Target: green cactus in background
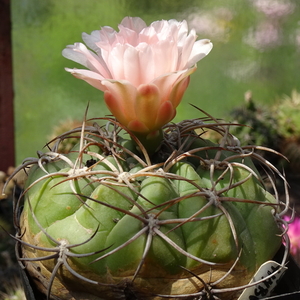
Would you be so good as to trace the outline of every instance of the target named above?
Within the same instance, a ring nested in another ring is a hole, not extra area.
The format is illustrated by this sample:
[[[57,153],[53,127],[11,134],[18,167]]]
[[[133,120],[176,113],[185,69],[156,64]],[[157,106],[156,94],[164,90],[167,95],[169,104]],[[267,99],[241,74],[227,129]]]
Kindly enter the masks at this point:
[[[286,138],[293,138],[295,139],[300,137],[300,94],[295,90],[293,90],[290,97],[289,96],[285,96],[272,107],[272,112],[275,116],[277,120],[279,133],[282,136]]]
[[[278,132],[282,138],[281,139],[280,146],[279,150],[288,158],[290,162],[289,167],[292,168],[293,172],[297,172],[298,175],[300,175],[300,94],[295,90],[291,92],[291,96],[285,96],[272,107],[272,112],[276,117],[278,124]]]
[[[235,122],[242,124],[247,124],[247,126],[242,126],[232,127],[231,133],[238,137],[243,143],[264,146],[274,149],[283,155],[288,159],[275,155],[268,154],[268,158],[276,167],[280,168],[285,167],[287,171],[291,170],[291,172],[299,174],[300,166],[300,95],[295,89],[290,96],[284,96],[276,101],[272,106],[268,107],[258,106],[256,102],[252,99],[252,95],[250,91],[245,93],[245,105],[241,107],[233,109],[230,114],[233,118]],[[259,153],[264,156],[263,152]]]
[[[278,146],[280,138],[279,127],[278,120],[275,112],[271,111],[269,107],[260,106],[252,97],[251,91],[247,91],[245,94],[245,103],[243,106],[233,109],[230,113],[231,118],[232,116],[234,122],[241,124],[246,124],[246,126],[242,126],[232,127],[231,133],[235,135],[240,139],[242,143],[253,145],[267,146],[273,149],[279,150]]]
[[[51,147],[53,146],[51,141],[53,140],[53,142],[56,140],[57,136],[58,136],[74,128],[79,127],[81,126],[82,122],[77,120],[69,119],[62,122],[58,125],[54,127],[50,135],[49,134],[48,140],[50,140],[49,145]],[[78,138],[75,137],[73,140],[71,137],[69,137],[63,141],[62,140],[59,144],[59,149],[57,149],[58,152],[63,153],[69,153],[70,151],[78,141]]]

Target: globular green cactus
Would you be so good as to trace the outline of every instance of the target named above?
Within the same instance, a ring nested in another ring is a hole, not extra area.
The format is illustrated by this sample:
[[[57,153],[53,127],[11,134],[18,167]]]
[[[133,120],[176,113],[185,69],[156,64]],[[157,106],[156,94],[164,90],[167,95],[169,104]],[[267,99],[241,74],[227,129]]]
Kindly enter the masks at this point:
[[[300,110],[300,93],[295,90],[293,90],[290,97],[289,96],[285,96],[272,107],[272,112],[276,117],[278,124],[278,129],[280,135],[286,138],[295,138],[300,136],[300,122],[299,118]]]
[[[300,146],[300,117],[299,119],[300,111],[300,93],[295,90],[293,90],[290,97],[289,96],[285,96],[272,107],[271,111],[276,118],[278,123],[278,132],[281,137],[280,148],[280,152],[284,154],[289,159],[290,163],[288,168],[290,168],[292,173],[299,174],[300,166],[300,156],[299,152]]]
[[[243,143],[251,145],[257,145],[266,146],[273,149],[278,150],[278,145],[280,141],[280,127],[278,123],[278,119],[276,113],[269,107],[263,106],[258,104],[252,97],[252,92],[248,90],[245,94],[245,102],[243,106],[239,107],[233,109],[230,113],[231,118],[236,122],[240,124],[246,124],[246,126],[241,126],[233,127],[231,132],[238,137],[241,141]]]
[[[266,191],[263,179],[254,166],[253,159],[264,166],[266,170],[284,179],[277,169],[255,152],[255,146],[241,146],[236,138],[229,133],[229,125],[208,117],[164,125],[162,144],[150,156],[140,141],[113,118],[106,118],[107,125],[103,127],[97,125],[80,127],[59,136],[53,148],[35,158],[26,159],[20,169],[26,169],[30,167],[24,193],[15,208],[16,213],[24,197],[24,207],[17,226],[19,230],[16,238],[20,246],[20,261],[39,289],[50,299],[217,299],[236,299],[251,279],[261,264],[271,259],[282,244],[283,229],[281,217],[287,206]],[[78,143],[68,154],[58,153],[59,144],[70,136],[72,140],[77,133]],[[220,143],[216,144],[201,137],[208,128],[220,135]]]
[[[245,104],[241,107],[235,108],[230,114],[234,121],[243,124],[247,124],[247,126],[241,126],[233,127],[231,132],[239,138],[244,143],[265,146],[274,149],[283,155],[288,159],[275,155],[267,155],[268,159],[276,166],[280,168],[284,167],[289,177],[294,176],[299,173],[300,167],[300,117],[300,95],[296,90],[292,90],[291,96],[283,96],[275,101],[273,105],[264,107],[259,105],[252,99],[252,95],[250,91],[245,93]],[[262,151],[261,154],[262,156],[266,157]]]
[[[56,137],[76,127],[82,126],[81,125],[81,121],[76,120],[72,119],[68,119],[59,123],[58,125],[54,126],[54,127],[51,133],[48,138],[48,140],[56,140]],[[68,153],[74,146],[78,141],[78,139],[69,137],[66,139],[59,144],[59,149],[57,149],[58,152],[63,153]],[[50,141],[49,145],[52,146]]]

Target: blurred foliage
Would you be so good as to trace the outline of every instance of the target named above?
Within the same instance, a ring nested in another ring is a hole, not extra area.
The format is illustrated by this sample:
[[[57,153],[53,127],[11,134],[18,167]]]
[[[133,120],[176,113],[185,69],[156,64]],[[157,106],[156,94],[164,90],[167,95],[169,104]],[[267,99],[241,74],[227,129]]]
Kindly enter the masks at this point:
[[[12,0],[14,77],[15,95],[15,119],[17,164],[26,157],[31,156],[47,142],[47,137],[55,126],[65,119],[71,118],[81,120],[88,102],[90,107],[88,117],[100,117],[109,113],[102,100],[102,93],[64,71],[64,67],[79,67],[61,56],[61,52],[66,45],[81,41],[81,33],[91,31],[107,25],[115,28],[125,15],[140,16],[148,23],[161,19],[187,19],[190,28],[195,27],[199,38],[210,38],[214,44],[214,48],[207,58],[199,62],[197,72],[191,76],[191,83],[178,110],[175,121],[202,116],[188,104],[192,103],[216,117],[224,117],[232,109],[240,105],[245,91],[251,90],[255,98],[259,100],[259,104],[270,105],[277,98],[284,94],[289,94],[294,89],[300,90],[299,76],[300,26],[299,22],[300,4],[298,0],[227,0],[192,0],[188,2],[180,0],[163,0],[159,1],[137,0],[66,0],[62,1],[56,0],[41,1],[37,0]]]
[[[230,118],[233,123],[244,124],[248,124],[245,126],[232,126],[231,132],[236,135],[243,145],[250,145],[267,146],[270,148],[278,150],[278,143],[280,139],[280,135],[278,133],[278,128],[279,126],[277,117],[273,114],[271,109],[267,106],[259,105],[254,101],[252,97],[252,93],[249,91],[245,93],[245,105],[237,107],[230,112]]]
[[[294,139],[300,139],[300,93],[293,89],[291,96],[284,96],[281,101],[275,104],[273,108],[272,107],[273,112],[276,116],[278,124],[278,133],[287,138]]]
[[[257,105],[257,101],[253,100],[251,92],[245,93],[245,104],[234,109],[230,113],[233,122],[243,124],[247,123],[248,126],[232,126],[231,133],[235,135],[243,144],[255,145],[267,147],[275,150],[284,155],[288,160],[280,158],[280,156],[267,154],[267,158],[281,170],[284,165],[288,177],[292,175],[300,177],[300,94],[295,90],[293,90],[290,97],[286,95],[280,98],[271,106],[267,106]],[[266,155],[266,152],[262,152],[262,155]]]
[[[17,18],[13,19],[14,25],[31,27],[34,26],[38,26],[44,23],[51,15],[53,6],[51,1],[28,0],[23,0],[18,3],[16,1],[12,3],[13,7],[13,14],[17,9]]]

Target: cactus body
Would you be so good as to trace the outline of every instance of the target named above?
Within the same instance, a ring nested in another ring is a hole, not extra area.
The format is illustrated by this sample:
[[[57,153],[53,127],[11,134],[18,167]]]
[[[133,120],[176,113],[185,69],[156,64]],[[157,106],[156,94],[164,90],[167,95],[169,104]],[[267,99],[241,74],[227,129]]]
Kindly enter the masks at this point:
[[[251,156],[260,160],[251,149],[240,147],[229,133],[227,126],[211,121],[193,120],[165,126],[164,140],[160,148],[150,157],[136,139],[126,139],[117,134],[120,130],[119,124],[110,118],[112,132],[96,125],[78,129],[71,132],[82,132],[79,143],[69,154],[62,155],[55,152],[57,145],[49,152],[32,162],[24,194],[25,202],[20,222],[20,241],[22,245],[22,260],[30,274],[35,278],[40,289],[54,299],[162,299],[172,296],[179,299],[194,297],[205,299],[213,294],[221,295],[221,299],[236,299],[241,290],[230,289],[248,284],[250,280],[260,265],[273,257],[281,244],[280,203],[265,189],[263,181],[252,161]],[[220,144],[215,144],[201,137],[195,130],[202,132],[207,128],[214,130],[222,137]],[[69,137],[67,133],[58,138],[58,142]]]

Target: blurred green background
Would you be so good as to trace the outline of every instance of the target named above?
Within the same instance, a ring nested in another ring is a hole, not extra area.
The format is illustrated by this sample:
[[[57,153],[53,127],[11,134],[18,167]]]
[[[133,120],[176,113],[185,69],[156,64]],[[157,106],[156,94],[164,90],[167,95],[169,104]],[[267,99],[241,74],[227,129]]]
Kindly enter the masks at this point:
[[[179,108],[175,121],[190,118],[203,117],[189,103],[196,105],[216,117],[226,117],[231,109],[243,104],[245,91],[251,90],[256,101],[269,106],[286,94],[290,95],[293,89],[300,90],[299,72],[300,68],[300,0],[192,0],[188,1],[170,0],[46,0],[12,0],[13,51],[15,102],[16,161],[18,165],[26,157],[35,156],[36,151],[42,149],[55,125],[70,118],[82,120],[87,104],[90,103],[88,117],[101,117],[109,113],[104,104],[102,92],[75,78],[65,71],[64,67],[74,68],[76,64],[62,57],[61,52],[67,45],[82,41],[81,32],[90,32],[104,26],[110,26],[116,29],[118,24],[126,15],[142,17],[148,24],[156,20],[167,19],[188,20],[190,28],[194,27],[200,38],[210,38],[214,44],[212,52],[203,60],[198,63],[198,70],[192,75],[190,85]]]

